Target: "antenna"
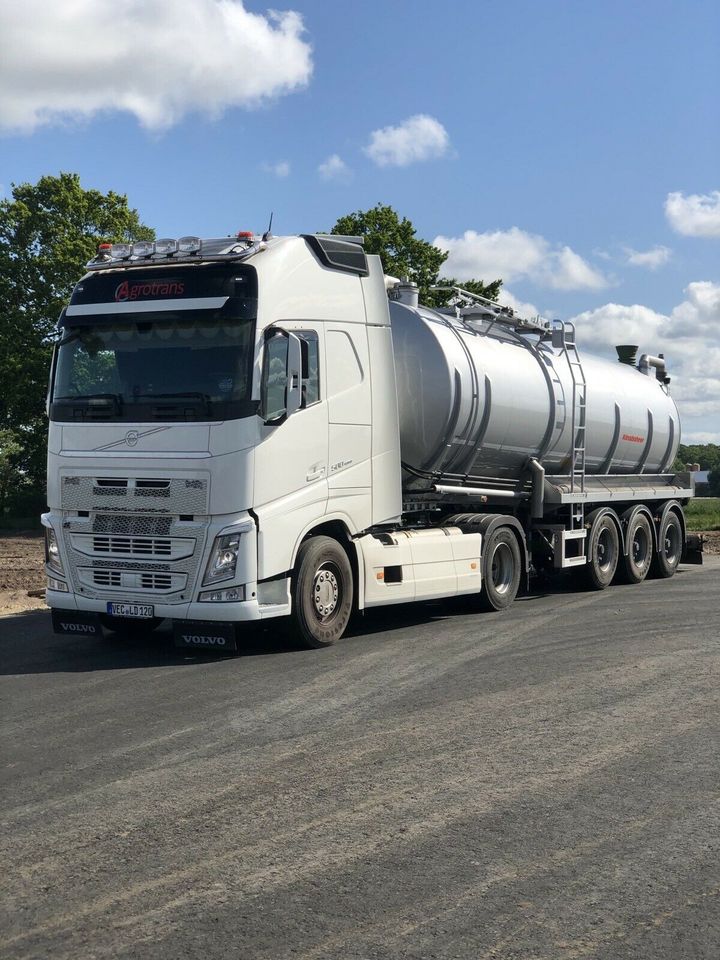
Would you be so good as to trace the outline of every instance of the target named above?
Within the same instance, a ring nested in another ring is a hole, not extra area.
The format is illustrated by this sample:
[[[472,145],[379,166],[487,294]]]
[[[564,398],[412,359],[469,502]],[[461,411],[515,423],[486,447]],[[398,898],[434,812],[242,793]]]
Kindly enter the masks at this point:
[[[262,240],[265,241],[269,240],[272,236],[271,232],[274,213],[274,211],[271,211],[268,227],[266,232],[262,235]]]

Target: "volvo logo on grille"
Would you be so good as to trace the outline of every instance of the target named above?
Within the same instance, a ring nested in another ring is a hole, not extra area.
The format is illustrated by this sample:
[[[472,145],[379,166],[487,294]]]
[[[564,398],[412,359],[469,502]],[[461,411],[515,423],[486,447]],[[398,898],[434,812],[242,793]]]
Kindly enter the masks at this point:
[[[126,433],[125,440],[128,446],[134,447],[138,443],[139,435],[137,430],[131,430]]]

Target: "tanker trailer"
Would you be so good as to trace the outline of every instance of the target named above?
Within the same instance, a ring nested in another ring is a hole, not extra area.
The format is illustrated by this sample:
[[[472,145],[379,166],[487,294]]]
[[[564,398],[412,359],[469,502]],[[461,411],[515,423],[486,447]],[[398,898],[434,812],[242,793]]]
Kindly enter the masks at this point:
[[[452,502],[451,513],[442,522],[486,533],[505,529],[510,516],[524,532],[519,552],[526,569],[582,567],[592,587],[606,588],[616,575],[628,582],[641,582],[651,571],[665,577],[673,575],[686,547],[686,534],[682,503],[694,494],[690,474],[669,474],[680,439],[679,413],[670,395],[664,359],[643,355],[636,365],[636,347],[618,347],[619,362],[578,353],[573,324],[516,318],[512,310],[452,287],[451,308],[434,310],[419,305],[413,284],[402,283],[392,289],[390,309],[396,371],[405,508],[436,510],[441,516]],[[493,569],[491,558],[484,571],[486,605],[499,608],[516,592],[506,569],[519,558],[508,558],[505,546]],[[507,589],[492,593],[493,577]]]

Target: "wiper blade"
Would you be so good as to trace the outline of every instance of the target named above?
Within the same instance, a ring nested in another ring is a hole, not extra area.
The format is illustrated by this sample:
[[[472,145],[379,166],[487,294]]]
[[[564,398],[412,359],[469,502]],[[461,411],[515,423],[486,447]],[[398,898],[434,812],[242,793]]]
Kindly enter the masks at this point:
[[[95,393],[93,394],[71,395],[53,397],[53,402],[69,401],[76,402],[88,402],[92,400],[104,400],[113,402],[119,405],[123,403],[124,399],[122,394],[116,393]]]

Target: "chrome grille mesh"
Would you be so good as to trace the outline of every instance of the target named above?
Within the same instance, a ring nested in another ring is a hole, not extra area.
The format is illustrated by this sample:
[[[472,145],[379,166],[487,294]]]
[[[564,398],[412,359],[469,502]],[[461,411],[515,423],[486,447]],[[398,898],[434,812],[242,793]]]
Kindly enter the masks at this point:
[[[192,515],[205,515],[208,511],[209,484],[207,479],[191,478],[150,479],[129,477],[115,478],[63,476],[61,486],[62,509],[69,510],[139,512],[161,514]]]

